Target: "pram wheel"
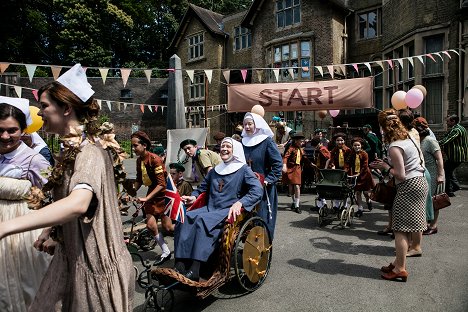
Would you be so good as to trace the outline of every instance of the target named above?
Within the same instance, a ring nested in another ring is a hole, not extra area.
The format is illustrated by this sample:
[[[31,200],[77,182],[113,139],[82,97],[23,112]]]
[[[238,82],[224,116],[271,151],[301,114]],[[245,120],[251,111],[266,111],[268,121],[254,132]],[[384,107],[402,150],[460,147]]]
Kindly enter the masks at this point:
[[[173,289],[166,289],[162,288],[162,289],[157,290],[155,294],[155,300],[157,311],[172,311],[174,304],[174,294],[172,290]]]
[[[352,224],[353,219],[355,210],[354,206],[350,206],[349,208],[342,210],[340,219],[340,223],[343,228],[351,226]]]
[[[156,242],[152,233],[146,228],[139,232],[137,238],[136,243],[142,251],[148,251],[154,249]]]

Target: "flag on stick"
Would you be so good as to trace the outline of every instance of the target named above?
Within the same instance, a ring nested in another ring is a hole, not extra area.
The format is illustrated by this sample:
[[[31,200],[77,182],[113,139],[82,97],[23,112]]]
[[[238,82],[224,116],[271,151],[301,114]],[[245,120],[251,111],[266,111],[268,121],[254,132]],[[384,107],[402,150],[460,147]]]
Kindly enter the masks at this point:
[[[164,214],[168,216],[171,219],[179,222],[184,223],[186,210],[185,206],[183,203],[175,185],[170,175],[167,176],[167,181],[165,195],[165,209]]]

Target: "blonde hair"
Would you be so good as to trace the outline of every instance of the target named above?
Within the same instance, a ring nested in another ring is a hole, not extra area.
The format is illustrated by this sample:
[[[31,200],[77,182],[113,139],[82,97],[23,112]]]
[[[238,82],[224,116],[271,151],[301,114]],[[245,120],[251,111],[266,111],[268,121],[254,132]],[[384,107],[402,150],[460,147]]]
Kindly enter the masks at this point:
[[[391,143],[398,140],[402,140],[408,138],[408,133],[406,129],[399,118],[395,109],[389,108],[379,113],[378,117],[378,121],[380,126],[384,132],[383,137],[384,142]]]

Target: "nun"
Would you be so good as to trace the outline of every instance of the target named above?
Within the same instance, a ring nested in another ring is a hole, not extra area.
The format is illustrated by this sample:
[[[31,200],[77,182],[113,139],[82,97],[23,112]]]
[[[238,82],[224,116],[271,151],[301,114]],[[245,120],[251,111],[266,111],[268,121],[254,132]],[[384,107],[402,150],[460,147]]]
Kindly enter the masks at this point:
[[[188,205],[193,204],[197,197],[206,191],[207,201],[205,206],[188,212],[184,223],[178,223],[175,230],[174,241],[176,262],[174,269],[193,280],[199,280],[200,265],[206,261],[218,245],[219,237],[226,222],[233,222],[241,214],[242,210],[251,211],[260,200],[263,192],[261,184],[253,172],[246,164],[242,144],[228,136],[221,141],[220,152],[222,162],[209,172],[199,187],[189,196],[182,196],[182,200]]]
[[[282,157],[278,148],[273,139],[274,134],[265,120],[259,114],[247,112],[245,115],[243,123],[244,127],[242,134],[242,143],[244,148],[244,152],[247,163],[253,171],[261,175],[264,180],[264,186],[266,190],[262,197],[262,201],[259,209],[257,213],[266,223],[270,233],[271,238],[273,240],[277,213],[278,199],[276,184],[281,176],[282,172]]]

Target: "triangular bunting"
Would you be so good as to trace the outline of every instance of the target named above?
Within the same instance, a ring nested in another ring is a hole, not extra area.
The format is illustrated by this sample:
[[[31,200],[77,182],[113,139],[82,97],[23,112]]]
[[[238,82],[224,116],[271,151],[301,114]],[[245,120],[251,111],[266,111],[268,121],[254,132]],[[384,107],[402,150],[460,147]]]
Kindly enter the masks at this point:
[[[244,84],[245,83],[247,75],[247,69],[241,69],[241,73],[243,80]]]
[[[402,58],[398,58],[397,61],[400,65],[402,69],[404,68],[403,59]]]
[[[164,114],[164,107],[161,107],[162,111],[162,114]]]
[[[107,68],[99,68],[100,73],[102,78],[103,84],[105,84],[109,69]]]
[[[132,69],[127,69],[121,68],[123,69],[120,69],[122,77],[122,79],[124,87],[126,86],[128,79]]]
[[[454,49],[450,49],[449,51],[453,52],[459,56],[459,52]]]
[[[35,71],[37,67],[37,65],[26,64],[25,66],[31,83],[32,81],[32,80],[34,76]]]
[[[124,112],[127,108],[128,103],[124,103]]]
[[[320,66],[314,66],[320,74],[323,78],[323,68]]]
[[[359,74],[358,65],[359,64],[353,63],[352,65],[356,72],[357,73]]]
[[[368,69],[370,73],[372,73],[371,66],[369,62],[365,62],[364,64]]]
[[[194,70],[186,70],[187,75],[188,75],[191,82],[193,85],[194,77]]]
[[[58,66],[50,66],[54,80],[57,80],[59,76],[62,69],[62,67]]]
[[[209,82],[211,85],[212,77],[213,70],[204,70],[206,76],[208,80],[208,84]]]
[[[443,53],[449,57],[450,60],[451,58],[451,57],[449,53],[447,52],[449,51],[444,51],[441,53]]]
[[[421,55],[417,55],[416,58],[420,61],[422,65],[425,65],[424,61]]]
[[[437,55],[443,62],[443,58],[439,52],[435,52],[437,53],[431,53]]]
[[[39,102],[38,94],[38,90],[35,89],[31,90],[31,91],[33,95],[37,102],[38,100]]]
[[[384,70],[384,66],[382,61],[375,61],[375,63],[379,65],[382,69],[383,70]]]
[[[263,69],[258,69],[256,70],[258,79],[261,84],[263,81],[263,73],[264,75]]]
[[[142,104],[140,104],[140,109],[143,114],[144,112],[145,108],[144,110],[144,105]]]
[[[294,69],[292,68],[288,68],[288,71],[292,79],[294,79]]]
[[[8,63],[0,63],[0,73],[3,74],[7,68],[8,68],[10,64]]]
[[[229,84],[230,78],[230,70],[224,70],[223,73],[223,75],[227,83],[228,84]]]
[[[18,86],[14,86],[15,91],[19,99],[20,98],[22,97],[22,87]]]
[[[121,103],[120,102],[116,102],[117,106],[117,110],[120,111],[121,111]]]
[[[150,83],[152,72],[152,70],[150,69],[146,69],[148,70],[144,70],[145,75],[148,81],[148,83]]]
[[[157,113],[159,106],[157,105],[152,106],[154,107],[154,112],[156,112]]]
[[[109,109],[109,111],[112,111],[111,101],[107,100],[106,103]]]
[[[279,69],[273,69],[273,71],[275,78],[276,82],[278,82],[279,78]]]
[[[407,60],[411,65],[413,68],[414,66],[414,62],[412,57],[408,57]]]
[[[346,66],[344,65],[339,65],[339,67],[343,75],[346,77]]]
[[[394,65],[392,60],[386,60],[387,64],[388,62],[389,67],[393,69],[393,67]]]
[[[100,109],[102,109],[102,100],[98,99],[96,100],[98,104]]]
[[[151,105],[148,106],[148,107],[151,113],[153,113],[153,110]]]
[[[430,58],[431,59],[435,62],[437,62],[433,56],[431,55],[433,54],[427,53],[429,54],[425,54],[425,56]]]
[[[334,69],[333,65],[327,65],[328,71],[332,78],[333,80],[334,76]]]

